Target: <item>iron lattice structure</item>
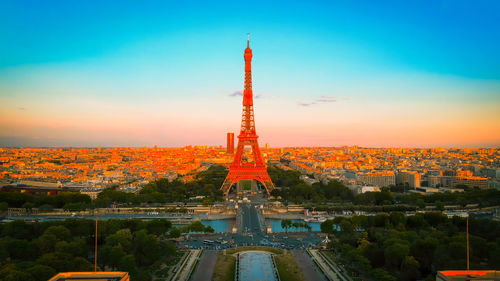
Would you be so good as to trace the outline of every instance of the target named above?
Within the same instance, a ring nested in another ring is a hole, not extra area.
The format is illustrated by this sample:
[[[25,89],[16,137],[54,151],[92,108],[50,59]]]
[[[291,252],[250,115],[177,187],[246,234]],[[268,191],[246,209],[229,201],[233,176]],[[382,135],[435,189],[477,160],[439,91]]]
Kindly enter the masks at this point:
[[[238,137],[238,144],[232,165],[230,167],[229,172],[221,188],[227,198],[232,185],[242,180],[257,180],[263,185],[268,193],[269,193],[275,188],[268,174],[266,166],[261,155],[258,143],[258,137],[256,134],[253,105],[253,99],[252,82],[251,69],[252,51],[249,46],[249,39],[244,53],[245,67],[245,76],[243,98],[243,107],[240,133]],[[246,161],[243,157],[245,146],[251,146],[251,154],[253,158],[253,162]]]

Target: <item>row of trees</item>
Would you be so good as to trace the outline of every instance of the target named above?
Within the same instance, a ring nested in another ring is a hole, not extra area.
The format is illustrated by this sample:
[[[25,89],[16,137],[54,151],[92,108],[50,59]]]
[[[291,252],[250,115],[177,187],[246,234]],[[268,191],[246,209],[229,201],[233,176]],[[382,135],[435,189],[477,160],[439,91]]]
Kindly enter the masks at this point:
[[[64,221],[33,223],[27,223],[23,221],[15,221],[0,225],[0,280],[24,280],[28,281],[47,280],[58,272],[75,271],[93,271],[93,260],[95,220],[68,219]],[[130,272],[134,280],[151,280],[151,268],[155,267],[155,263],[167,263],[172,260],[176,252],[175,245],[167,238],[178,236],[180,232],[173,231],[170,221],[162,219],[156,219],[151,221],[129,220],[113,220],[99,221],[98,230],[98,265],[101,270],[121,270]]]
[[[294,227],[297,230],[302,228],[303,229],[307,229],[305,230],[311,231],[312,227],[308,224],[304,222],[296,221],[295,222],[289,219],[282,219],[281,222],[281,227],[285,229],[286,233],[290,227]]]
[[[139,194],[125,193],[112,188],[106,190],[100,193],[98,197],[95,201],[96,206],[100,207],[104,207],[108,206],[114,202],[135,205],[143,203],[156,203],[179,202],[188,202],[191,197],[200,196],[205,196],[204,203],[210,203],[223,200],[223,192],[219,189],[227,174],[227,170],[223,166],[213,165],[205,171],[201,172],[194,176],[194,180],[189,182],[183,182],[179,180],[169,181],[166,179],[159,179],[151,182],[144,186]]]
[[[418,280],[426,278],[433,280],[433,275],[439,270],[466,268],[466,219],[458,217],[449,218],[440,212],[435,212],[406,216],[398,211],[388,214],[383,213],[375,216],[354,216],[350,218],[337,217],[333,220],[328,220],[321,224],[321,230],[325,233],[333,234],[335,238],[331,245],[340,258],[344,260],[347,267],[363,276],[377,280]],[[500,267],[500,222],[490,220],[470,218],[469,223],[470,237],[470,253],[471,269],[488,269]]]
[[[488,189],[484,190],[476,189],[472,189],[465,192],[449,193],[437,193],[428,195],[414,194],[397,195],[395,200],[408,204],[424,206],[428,204],[433,204],[440,203],[446,205],[457,205],[464,206],[468,204],[479,204],[479,206],[495,206],[500,205],[500,190],[496,189]]]
[[[9,207],[12,208],[24,208],[28,209],[37,208],[41,208],[45,210],[51,210],[54,208],[63,208],[68,210],[83,209],[87,208],[91,206],[91,198],[87,195],[74,192],[61,192],[56,195],[36,194],[13,192],[0,192],[0,210],[3,210]]]

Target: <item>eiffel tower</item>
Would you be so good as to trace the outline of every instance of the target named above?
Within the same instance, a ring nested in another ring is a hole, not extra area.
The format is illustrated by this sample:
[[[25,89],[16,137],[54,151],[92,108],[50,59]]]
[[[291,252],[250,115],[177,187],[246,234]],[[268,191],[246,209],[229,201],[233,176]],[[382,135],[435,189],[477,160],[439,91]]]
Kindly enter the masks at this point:
[[[256,133],[254,115],[251,69],[252,51],[249,46],[249,37],[248,35],[247,46],[244,53],[245,67],[245,76],[243,98],[243,106],[241,128],[238,138],[238,144],[232,165],[230,167],[229,172],[221,188],[227,198],[232,185],[242,180],[257,180],[263,185],[268,193],[269,193],[275,188],[268,174],[266,166],[261,155]],[[245,146],[250,146],[253,158],[253,162],[248,162],[243,156]]]

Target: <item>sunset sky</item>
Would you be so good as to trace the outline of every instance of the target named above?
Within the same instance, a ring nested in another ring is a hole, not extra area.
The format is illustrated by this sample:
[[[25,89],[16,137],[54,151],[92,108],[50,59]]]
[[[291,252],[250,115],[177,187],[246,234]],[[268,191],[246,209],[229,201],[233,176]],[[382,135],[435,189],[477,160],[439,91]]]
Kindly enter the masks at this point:
[[[296,146],[331,146],[354,145],[374,147],[500,147],[500,1],[470,1],[281,1],[233,1],[212,3],[208,1],[0,1],[0,146],[144,146],[225,145],[227,131],[238,133],[241,117],[244,68],[243,54],[248,31],[253,52],[252,68],[256,126],[261,146],[268,142],[271,147]]]

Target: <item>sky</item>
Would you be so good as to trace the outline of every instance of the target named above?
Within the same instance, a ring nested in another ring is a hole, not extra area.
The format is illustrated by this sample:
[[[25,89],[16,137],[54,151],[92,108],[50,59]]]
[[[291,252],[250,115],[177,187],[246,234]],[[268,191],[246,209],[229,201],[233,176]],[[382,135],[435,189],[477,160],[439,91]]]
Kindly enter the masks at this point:
[[[243,54],[248,32],[253,53],[252,68],[256,126],[261,147],[267,142],[271,147],[300,146],[430,147],[500,147],[500,2],[495,0],[363,1],[107,1],[25,1],[0,0],[0,146],[140,146],[180,147],[187,145],[225,145],[227,131],[238,134],[241,119],[244,66]]]

